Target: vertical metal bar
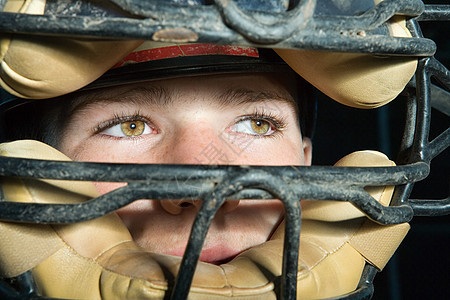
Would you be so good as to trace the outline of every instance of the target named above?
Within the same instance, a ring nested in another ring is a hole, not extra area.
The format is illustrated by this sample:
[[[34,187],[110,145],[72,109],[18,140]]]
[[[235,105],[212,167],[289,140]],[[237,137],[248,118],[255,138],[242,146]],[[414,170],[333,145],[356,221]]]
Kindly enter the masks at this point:
[[[229,191],[230,187],[226,187],[215,191],[203,201],[202,205],[199,210],[193,225],[192,225],[190,237],[181,263],[171,296],[171,299],[187,299],[197,264],[199,259],[203,244],[207,234],[208,230],[216,212],[221,207],[225,200],[226,193],[223,191]]]
[[[408,92],[406,101],[406,113],[405,124],[401,142],[397,159],[397,163],[400,164],[407,163],[410,157],[412,146],[414,140],[417,106],[417,98],[416,94],[411,91],[412,87]],[[413,185],[409,184],[405,184],[407,185],[396,186],[391,203],[392,206],[397,206],[403,203],[405,203],[405,199],[407,199],[411,193]]]
[[[294,197],[290,197],[284,201],[283,201],[285,208],[286,215],[285,216],[286,223],[284,240],[282,273],[281,292],[281,299],[287,300],[289,299],[297,299],[297,281],[298,263],[301,223],[301,214],[300,201]]]
[[[428,74],[427,67],[431,58],[424,58],[419,61],[415,77],[416,82],[415,87],[416,92],[414,96],[411,94],[408,100],[405,129],[400,149],[399,163],[410,163],[420,161],[427,161],[427,151],[429,144],[428,140],[431,115],[430,82],[430,77]],[[397,205],[406,202],[410,195],[414,184],[410,183],[396,188],[391,205]],[[414,29],[415,35],[421,36],[422,34],[416,22],[411,22],[410,25]]]
[[[406,115],[404,128],[399,150],[399,155],[397,158],[397,162],[400,164],[407,163],[411,149],[414,139],[414,133],[416,120],[417,104],[417,97],[414,89],[414,94],[412,89],[408,89],[408,93],[406,101]]]
[[[430,105],[430,78],[427,72],[427,65],[430,59],[431,58],[426,58],[419,60],[417,73],[416,71],[417,82],[416,86],[417,102],[417,120],[416,124],[414,141],[412,147],[412,153],[411,162],[425,161],[427,155],[426,154],[428,143],[429,132],[431,116]]]

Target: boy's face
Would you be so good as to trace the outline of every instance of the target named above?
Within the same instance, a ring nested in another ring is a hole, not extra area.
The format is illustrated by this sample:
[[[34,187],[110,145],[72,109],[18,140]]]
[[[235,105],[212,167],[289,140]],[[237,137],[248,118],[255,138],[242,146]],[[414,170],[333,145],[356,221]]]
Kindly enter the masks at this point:
[[[80,96],[74,100],[70,108],[71,116],[64,127],[59,149],[74,160],[104,162],[195,164],[293,165],[309,165],[311,160],[311,145],[308,139],[302,139],[299,126],[296,104],[289,90],[272,75],[221,75],[183,78],[148,82],[94,91]],[[242,200],[228,202],[217,212],[209,231],[199,260],[216,263],[226,260],[251,247],[266,242],[283,217],[283,205],[277,200]],[[190,233],[190,229],[201,201],[175,201],[139,200],[117,211],[139,245],[153,252],[182,256]],[[122,185],[117,183],[96,183],[98,190],[103,194]]]

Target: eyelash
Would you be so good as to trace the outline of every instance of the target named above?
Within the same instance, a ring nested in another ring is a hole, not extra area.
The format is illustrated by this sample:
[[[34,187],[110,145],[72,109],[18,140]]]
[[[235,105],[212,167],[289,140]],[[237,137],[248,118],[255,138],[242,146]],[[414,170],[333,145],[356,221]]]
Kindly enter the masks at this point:
[[[286,122],[284,118],[276,115],[271,112],[267,112],[263,109],[256,110],[251,114],[245,115],[238,118],[233,124],[248,120],[262,120],[267,122],[274,127],[274,132],[269,135],[254,135],[255,138],[273,138],[278,137],[281,133],[286,127]],[[148,124],[152,124],[147,117],[143,117],[143,115],[139,112],[137,112],[131,115],[122,115],[114,114],[113,118],[107,121],[100,123],[94,130],[93,134],[99,134],[104,131],[117,125],[125,122],[136,121],[140,121],[145,123],[149,126],[154,128]],[[106,135],[105,136],[112,138],[117,138],[117,137]],[[135,136],[134,139],[142,137],[140,136]]]
[[[149,121],[149,118],[143,116],[140,112],[137,112],[131,115],[122,115],[114,114],[113,118],[107,121],[103,122],[96,126],[94,130],[93,134],[99,134],[104,131],[115,126],[125,122],[135,121],[139,121],[143,122],[149,126],[153,129],[153,126],[148,125],[153,123]],[[105,135],[105,136],[113,138],[117,138],[118,137],[108,136],[110,135]],[[135,139],[140,137],[142,136],[135,136],[137,137],[132,137]]]
[[[267,112],[263,109],[255,110],[253,114],[246,115],[239,118],[234,124],[236,124],[239,122],[247,120],[262,120],[267,122],[274,127],[274,132],[269,135],[254,135],[255,138],[274,138],[279,136],[286,127],[287,123],[284,117],[277,116],[271,112]]]

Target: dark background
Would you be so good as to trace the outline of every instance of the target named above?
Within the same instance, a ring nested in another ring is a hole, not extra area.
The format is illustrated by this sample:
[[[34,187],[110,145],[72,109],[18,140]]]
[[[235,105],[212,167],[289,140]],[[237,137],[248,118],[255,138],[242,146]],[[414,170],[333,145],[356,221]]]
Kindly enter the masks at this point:
[[[387,299],[391,300],[406,299],[450,299],[450,216],[443,217],[415,217],[411,223],[411,230],[391,260],[382,272],[377,275],[374,282],[375,286],[375,293],[373,299]],[[372,110],[363,110],[345,107],[320,94],[318,106],[318,121],[315,133],[314,144],[314,159],[313,163],[321,165],[332,164],[345,155],[358,150],[370,149],[382,151],[395,161],[403,129],[404,118],[403,113],[403,101],[401,97],[381,108]],[[411,199],[442,199],[448,197],[450,189],[450,149],[446,151],[434,159],[431,165],[431,173],[427,179],[415,185]],[[438,48],[435,56],[448,68],[450,67],[450,22],[421,22],[421,27],[425,36],[434,40]],[[434,109],[432,109],[431,139],[450,126],[450,117]],[[424,1],[430,4],[449,4],[446,0]]]

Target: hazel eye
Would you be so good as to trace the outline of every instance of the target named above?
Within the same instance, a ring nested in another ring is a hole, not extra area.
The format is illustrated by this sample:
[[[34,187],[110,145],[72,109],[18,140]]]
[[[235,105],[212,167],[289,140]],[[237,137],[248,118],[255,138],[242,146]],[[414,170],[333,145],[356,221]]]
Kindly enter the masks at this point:
[[[250,121],[252,130],[256,133],[260,135],[263,135],[270,131],[271,126],[270,126],[271,124],[267,121],[259,119],[253,119],[251,120]]]
[[[102,132],[102,134],[117,137],[136,137],[147,134],[151,133],[152,129],[143,121],[137,120],[128,121],[122,122],[107,129]]]
[[[123,133],[127,136],[137,136],[142,135],[145,129],[145,123],[141,121],[128,121],[130,122],[125,122],[120,124],[121,129]]]
[[[246,119],[238,122],[232,126],[231,131],[241,133],[258,136],[261,136],[270,135],[276,131],[273,127],[274,127],[269,121],[262,119],[258,119],[254,118],[256,119]]]

